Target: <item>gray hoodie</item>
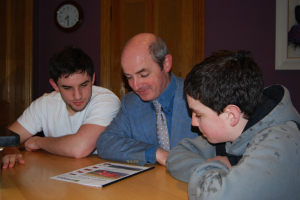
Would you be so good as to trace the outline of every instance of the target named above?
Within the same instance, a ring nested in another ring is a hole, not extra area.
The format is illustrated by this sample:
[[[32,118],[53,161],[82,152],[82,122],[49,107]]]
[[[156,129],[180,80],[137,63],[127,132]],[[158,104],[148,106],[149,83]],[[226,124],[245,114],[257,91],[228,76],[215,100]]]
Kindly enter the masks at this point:
[[[167,160],[167,168],[176,179],[189,183],[188,190],[188,194],[190,199],[254,199],[300,199],[300,133],[299,128],[300,120],[300,116],[291,103],[289,92],[285,87],[278,85],[264,89],[264,98],[272,101],[275,106],[262,116],[256,113],[252,116],[259,116],[252,120],[256,122],[251,125],[250,118],[243,133],[233,143],[229,142],[226,143],[226,151],[228,154],[242,157],[237,164],[229,169],[225,164],[219,161],[206,162],[205,160],[216,156],[216,147],[208,142],[200,136],[194,139],[183,139],[176,147],[171,150]],[[262,106],[262,110],[271,104],[267,103]]]

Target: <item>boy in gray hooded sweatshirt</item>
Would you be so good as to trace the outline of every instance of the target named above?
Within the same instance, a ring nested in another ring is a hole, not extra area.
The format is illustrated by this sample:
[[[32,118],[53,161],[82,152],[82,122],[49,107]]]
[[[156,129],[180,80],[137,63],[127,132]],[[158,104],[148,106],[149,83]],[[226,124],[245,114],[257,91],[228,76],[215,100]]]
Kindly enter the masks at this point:
[[[193,139],[183,139],[170,153],[167,160],[167,168],[175,178],[189,183],[188,194],[190,199],[289,199],[300,199],[300,116],[292,104],[288,90],[279,84],[264,89],[263,75],[261,70],[248,51],[239,51],[221,51],[214,53],[199,64],[188,74],[184,84],[184,89],[186,93],[189,106],[192,111],[192,125],[198,127],[203,135]]]

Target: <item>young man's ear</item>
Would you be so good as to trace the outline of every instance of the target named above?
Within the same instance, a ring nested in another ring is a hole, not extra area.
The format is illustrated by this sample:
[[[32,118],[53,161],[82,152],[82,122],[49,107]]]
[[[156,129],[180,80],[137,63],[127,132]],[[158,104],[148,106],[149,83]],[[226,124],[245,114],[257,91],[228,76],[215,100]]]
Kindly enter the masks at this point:
[[[92,85],[94,85],[95,79],[95,73],[94,71],[92,78]]]
[[[229,114],[227,115],[229,124],[233,127],[237,125],[240,119],[241,115],[241,111],[239,107],[234,105],[229,105],[224,109],[224,113],[225,113]]]
[[[53,81],[55,80],[51,79],[49,81],[52,86],[53,87],[55,91],[59,92],[59,90],[57,84]]]
[[[167,73],[170,72],[172,64],[172,55],[170,54],[166,55],[165,57],[164,64],[163,62],[164,69]]]

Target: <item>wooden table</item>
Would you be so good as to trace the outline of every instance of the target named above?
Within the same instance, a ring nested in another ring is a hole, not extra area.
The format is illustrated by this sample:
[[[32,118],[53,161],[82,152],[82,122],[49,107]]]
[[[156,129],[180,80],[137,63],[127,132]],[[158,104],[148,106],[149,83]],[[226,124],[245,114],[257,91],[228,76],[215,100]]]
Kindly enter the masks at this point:
[[[26,164],[24,165],[17,164],[14,168],[8,169],[2,169],[2,180],[0,192],[0,200],[10,199],[19,200],[26,199],[33,200],[37,199],[41,200],[52,199],[71,199],[69,200],[84,199],[88,200],[95,199],[116,200],[120,199],[124,200],[128,199],[132,200],[136,199],[141,200],[172,199],[188,199],[187,192],[188,184],[177,180],[172,177],[165,167],[155,163],[155,169],[153,169],[126,179],[115,183],[104,188],[100,188],[87,186],[50,179],[50,177],[73,171],[74,170],[100,163],[107,162],[113,162],[101,159],[96,155],[91,155],[86,158],[79,159],[57,156],[41,150],[33,152],[22,151]]]

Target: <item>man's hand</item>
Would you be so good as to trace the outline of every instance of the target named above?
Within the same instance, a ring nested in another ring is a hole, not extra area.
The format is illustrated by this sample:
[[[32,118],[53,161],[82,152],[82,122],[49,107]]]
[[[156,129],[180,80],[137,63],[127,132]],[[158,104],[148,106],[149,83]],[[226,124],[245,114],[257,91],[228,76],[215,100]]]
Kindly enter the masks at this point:
[[[166,166],[166,160],[169,153],[169,152],[166,151],[160,148],[158,148],[156,152],[156,158],[157,162],[164,166]]]
[[[38,145],[37,141],[41,139],[41,137],[37,136],[36,136],[29,138],[25,143],[25,148],[27,151],[31,151],[40,149],[40,147]]]
[[[9,167],[10,168],[12,168],[15,164],[16,161],[21,164],[25,164],[25,162],[19,150],[15,147],[7,147],[2,150],[3,155],[2,160],[3,165],[2,168],[5,169]]]
[[[224,163],[229,167],[227,168],[231,168],[231,165],[227,157],[228,156],[219,156],[205,160],[207,161],[211,161],[216,160],[220,161]]]

